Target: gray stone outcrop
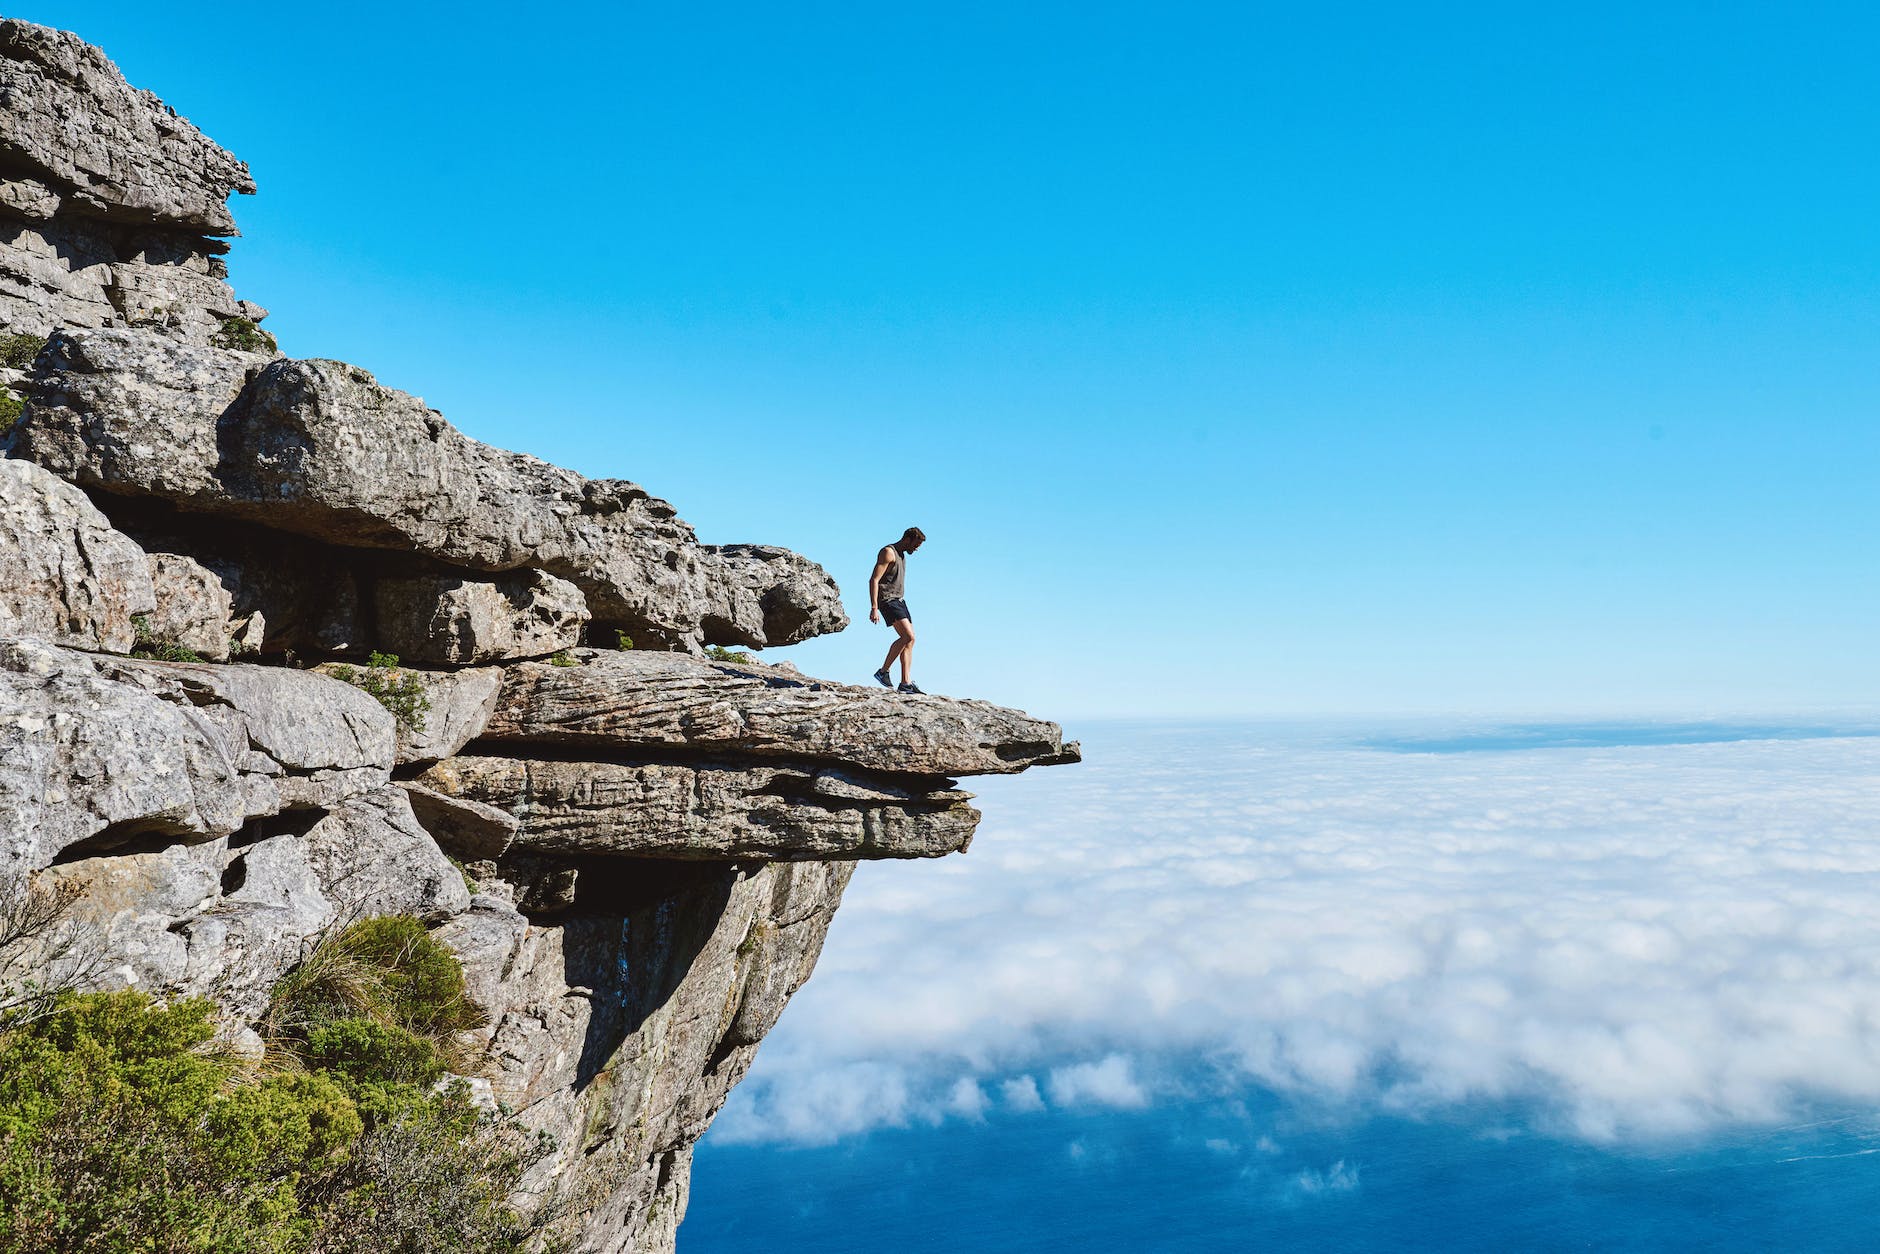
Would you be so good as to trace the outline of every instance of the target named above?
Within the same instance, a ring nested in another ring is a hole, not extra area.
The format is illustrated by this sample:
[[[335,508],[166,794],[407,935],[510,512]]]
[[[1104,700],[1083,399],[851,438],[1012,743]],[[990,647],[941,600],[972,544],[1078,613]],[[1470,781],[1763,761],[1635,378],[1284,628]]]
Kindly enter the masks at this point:
[[[260,319],[266,312],[237,299],[227,285],[221,236],[235,233],[226,198],[255,189],[245,166],[151,94],[131,87],[103,53],[70,34],[12,19],[0,19],[0,327],[39,335],[58,327],[94,327],[137,324],[203,343],[229,318]]]
[[[718,764],[592,762],[459,756],[430,767],[417,781],[429,789],[513,815],[511,834],[501,850],[471,855],[496,858],[501,852],[677,858],[686,860],[903,858],[940,856],[966,849],[979,816],[966,792],[943,788],[910,788],[861,779],[836,770]]]
[[[50,473],[26,463],[0,460],[0,637],[35,637],[57,644],[127,653],[136,639],[132,616],[152,612],[158,605],[144,554],[132,540],[118,532],[82,492]]]
[[[706,552],[670,505],[625,480],[588,480],[538,459],[489,447],[463,435],[418,399],[382,386],[365,371],[336,362],[277,360],[175,342],[130,328],[55,336],[15,440],[15,453],[90,489],[258,523],[346,548],[415,552],[469,571],[498,572],[532,566],[578,586],[595,620],[627,630],[642,646],[698,643],[781,645],[845,625],[834,586],[819,566],[785,551],[742,545]]]
[[[1078,746],[1064,741],[1058,725],[984,702],[936,697],[910,697],[876,688],[817,681],[781,667],[719,663],[672,654],[584,651],[580,667],[555,667],[529,662],[506,669],[503,695],[483,734],[487,741],[551,745],[577,752],[583,747],[653,749],[771,759],[810,761],[860,770],[929,777],[1016,773],[1030,767],[1078,760]]]
[[[479,665],[497,661],[544,657],[578,645],[589,615],[584,597],[576,586],[536,569],[490,579],[434,574],[383,577],[374,582],[376,636],[384,650],[416,664]]]
[[[1058,725],[982,702],[901,695],[805,677],[792,666],[708,660],[703,645],[777,648],[846,627],[837,585],[812,559],[769,544],[703,545],[671,506],[626,479],[593,479],[467,438],[422,402],[345,363],[284,358],[253,335],[263,310],[235,298],[223,264],[230,192],[252,190],[245,167],[72,35],[0,18],[0,332],[8,335],[0,385],[28,402],[0,443],[0,892],[21,880],[75,884],[104,985],[212,997],[249,1044],[272,985],[336,927],[371,914],[414,913],[459,954],[481,1007],[490,1105],[540,1137],[517,1207],[559,1216],[570,1249],[670,1254],[685,1209],[691,1151],[814,962],[857,861],[939,856],[967,849],[979,816],[954,778],[1077,760]]]

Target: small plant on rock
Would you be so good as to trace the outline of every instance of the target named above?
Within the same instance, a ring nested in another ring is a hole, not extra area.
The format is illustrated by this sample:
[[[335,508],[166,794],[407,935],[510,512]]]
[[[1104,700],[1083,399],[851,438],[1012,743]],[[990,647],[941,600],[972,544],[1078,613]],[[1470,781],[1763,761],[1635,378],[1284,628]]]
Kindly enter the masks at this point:
[[[616,629],[617,649],[621,651],[628,651],[634,648],[633,638],[624,630]]]
[[[141,659],[173,662],[202,663],[206,661],[199,654],[181,645],[157,640],[154,636],[147,615],[132,615],[134,635],[134,646],[130,656]]]
[[[254,353],[272,353],[277,351],[277,343],[274,337],[251,320],[244,317],[232,317],[223,320],[219,329],[210,338],[211,344],[219,348]]]
[[[734,651],[718,645],[708,645],[705,650],[706,656],[714,661],[744,665],[754,664],[755,659],[749,652],[741,651]]]
[[[20,398],[4,387],[0,387],[0,440],[7,436],[23,412],[24,404]]]
[[[362,669],[347,665],[334,665],[329,672],[332,677],[354,685],[371,695],[392,714],[401,726],[412,732],[422,731],[425,717],[431,707],[424,680],[415,674],[401,671],[399,656],[375,651],[370,654],[367,667]]]
[[[567,649],[563,649],[554,654],[550,659],[550,664],[559,667],[575,667],[581,664],[579,659]]]
[[[16,370],[25,370],[31,367],[34,361],[47,342],[47,337],[15,333],[0,336],[0,367]]]

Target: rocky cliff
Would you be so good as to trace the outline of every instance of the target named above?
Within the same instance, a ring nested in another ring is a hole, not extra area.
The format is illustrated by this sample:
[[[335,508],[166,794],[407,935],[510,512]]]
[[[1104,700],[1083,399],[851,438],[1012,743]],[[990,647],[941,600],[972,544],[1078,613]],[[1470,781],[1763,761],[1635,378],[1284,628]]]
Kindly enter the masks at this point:
[[[518,1201],[578,1215],[579,1249],[670,1250],[685,1204],[691,1149],[813,963],[857,860],[938,856],[965,850],[979,816],[956,778],[1077,760],[1056,725],[989,705],[824,682],[709,646],[782,646],[847,626],[837,587],[817,563],[776,546],[702,543],[671,506],[627,480],[595,480],[466,438],[421,402],[342,362],[284,358],[226,282],[227,196],[254,190],[245,167],[74,36],[0,18],[0,401],[0,550],[0,878],[78,884],[112,984],[216,998],[238,1037],[276,981],[336,922],[376,913],[415,912],[461,957],[490,1022],[480,1033],[490,1094],[546,1146]]]

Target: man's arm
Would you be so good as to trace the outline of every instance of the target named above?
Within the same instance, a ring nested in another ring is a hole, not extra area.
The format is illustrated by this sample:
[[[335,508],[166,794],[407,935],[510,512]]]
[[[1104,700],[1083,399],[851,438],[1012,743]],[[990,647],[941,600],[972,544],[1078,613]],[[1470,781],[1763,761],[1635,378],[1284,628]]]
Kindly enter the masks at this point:
[[[878,591],[879,583],[890,563],[889,554],[891,546],[884,546],[879,553],[869,581],[869,621],[880,622],[878,605],[879,601]]]

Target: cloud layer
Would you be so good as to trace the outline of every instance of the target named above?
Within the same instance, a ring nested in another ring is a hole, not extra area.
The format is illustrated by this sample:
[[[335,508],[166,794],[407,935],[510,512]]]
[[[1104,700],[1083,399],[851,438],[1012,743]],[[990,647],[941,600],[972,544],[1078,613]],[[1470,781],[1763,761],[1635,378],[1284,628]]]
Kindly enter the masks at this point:
[[[1556,1130],[1598,1141],[1782,1118],[1804,1099],[1880,1099],[1880,739],[1828,739],[1420,754],[1234,728],[1114,728],[1086,738],[1087,764],[983,787],[987,819],[970,855],[934,863],[868,865],[857,874],[815,977],[793,1003],[713,1135],[723,1140],[826,1140],[873,1127],[1060,1106],[1138,1106],[1194,1079],[1199,1059],[1226,1085],[1249,1082],[1306,1100],[1423,1112],[1483,1099],[1540,1103]]]

